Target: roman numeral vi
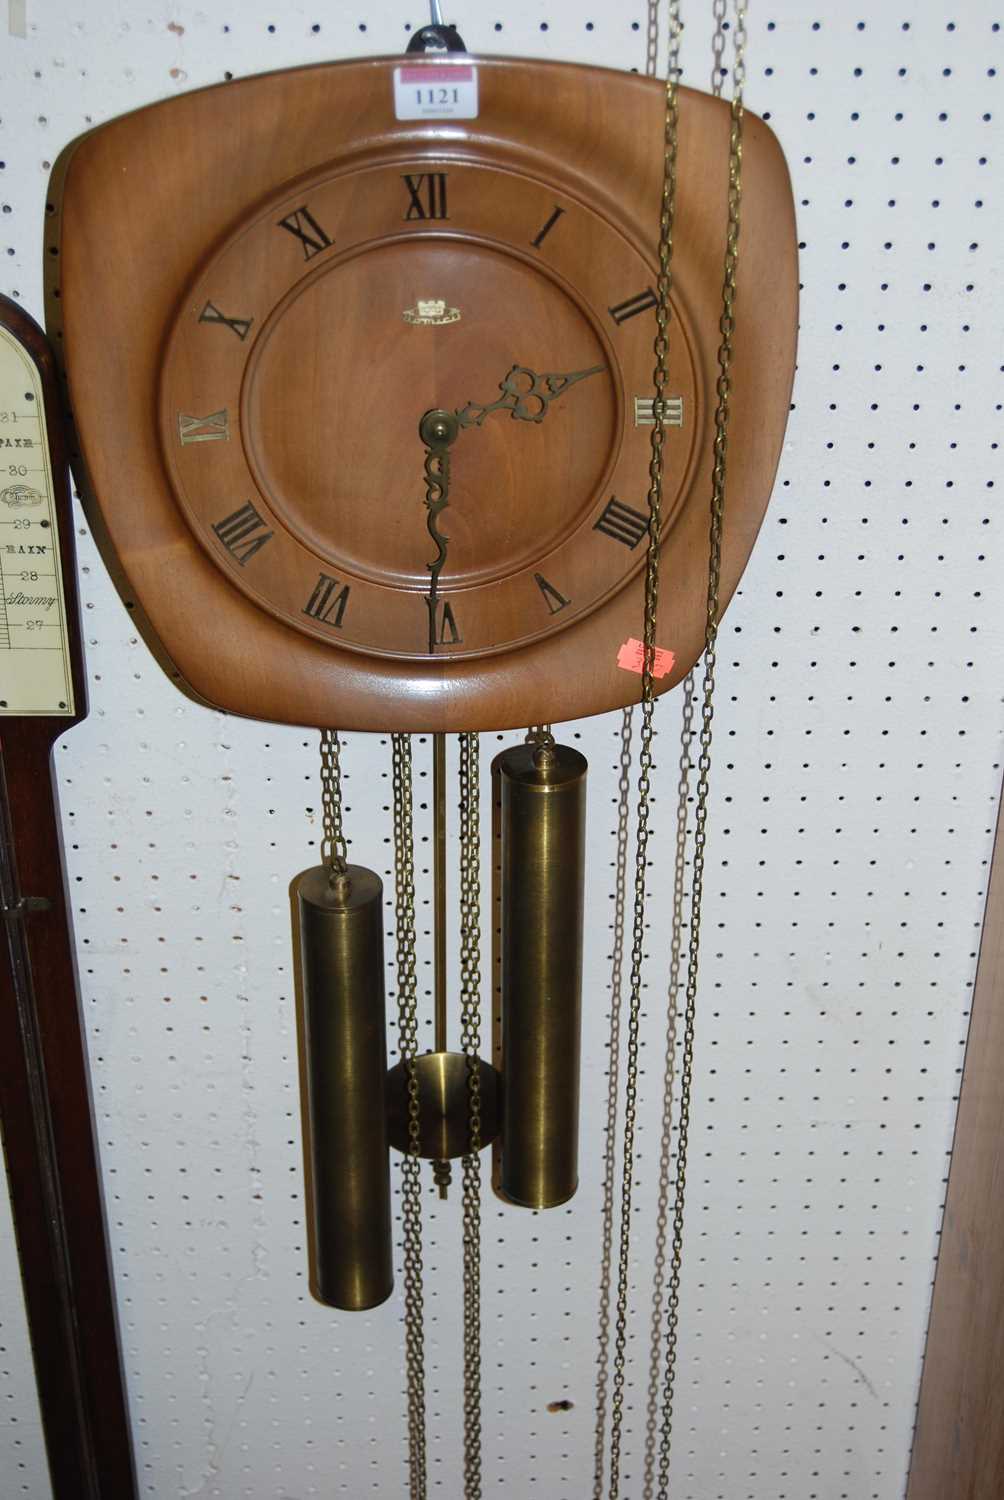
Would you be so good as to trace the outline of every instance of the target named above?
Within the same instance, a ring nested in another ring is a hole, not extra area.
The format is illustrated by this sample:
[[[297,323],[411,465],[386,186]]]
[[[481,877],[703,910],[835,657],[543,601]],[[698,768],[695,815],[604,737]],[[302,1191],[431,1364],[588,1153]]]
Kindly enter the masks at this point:
[[[458,626],[451,603],[447,600],[440,602],[429,596],[424,597],[429,612],[430,622],[430,650],[434,649],[435,645],[450,645],[461,644],[463,639]]]

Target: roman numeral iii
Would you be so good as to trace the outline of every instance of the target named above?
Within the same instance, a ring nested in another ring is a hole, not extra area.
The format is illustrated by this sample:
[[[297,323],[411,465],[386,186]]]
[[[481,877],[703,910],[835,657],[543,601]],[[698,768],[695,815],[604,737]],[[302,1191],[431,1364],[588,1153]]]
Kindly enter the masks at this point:
[[[243,567],[253,556],[272,539],[274,532],[265,530],[267,524],[257,512],[252,504],[248,502],[212,527],[213,531],[231,556]]]
[[[655,426],[655,397],[646,398],[634,396],[635,427]],[[663,401],[665,426],[682,428],[684,420],[683,397],[666,397]]]
[[[650,287],[645,290],[608,309],[615,322],[620,325],[628,320],[658,306],[658,299],[654,291]]]
[[[305,204],[277,222],[277,226],[286,230],[301,242],[305,260],[309,260],[333,244],[331,239],[310,212]]]
[[[408,206],[404,216],[405,221],[422,220],[444,220],[448,218],[447,203],[447,173],[432,173],[418,175],[404,174],[403,179],[409,194]]]
[[[611,498],[593,529],[599,531],[633,550],[647,533],[649,521],[647,516],[622,503],[615,498]]]
[[[307,603],[304,607],[303,613],[323,623],[331,625],[337,628],[341,628],[350,591],[350,586],[322,572]]]

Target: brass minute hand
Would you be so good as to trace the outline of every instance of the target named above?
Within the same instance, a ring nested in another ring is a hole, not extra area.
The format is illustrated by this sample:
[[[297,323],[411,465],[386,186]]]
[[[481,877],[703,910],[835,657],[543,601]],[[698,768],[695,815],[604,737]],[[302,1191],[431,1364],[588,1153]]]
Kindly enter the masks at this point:
[[[580,371],[568,373],[536,373],[527,367],[513,365],[499,386],[502,395],[492,403],[485,405],[469,402],[455,413],[461,427],[481,426],[487,416],[496,411],[509,411],[513,419],[540,423],[547,413],[550,404],[576,383],[604,370],[605,366],[599,365]]]

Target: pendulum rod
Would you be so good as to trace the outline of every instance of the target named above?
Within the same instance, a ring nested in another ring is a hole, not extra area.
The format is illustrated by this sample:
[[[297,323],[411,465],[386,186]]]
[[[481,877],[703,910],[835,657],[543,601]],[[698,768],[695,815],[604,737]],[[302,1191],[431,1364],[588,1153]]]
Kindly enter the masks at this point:
[[[658,602],[665,425],[665,393],[668,382],[670,300],[677,172],[679,43],[682,27],[677,0],[670,0],[670,55],[666,89],[664,125],[664,164],[660,222],[657,292],[654,383],[656,419],[651,434],[650,486],[648,494],[649,516],[644,595],[642,694],[631,955],[625,1093],[625,1110],[620,1207],[609,1468],[609,1500],[618,1500],[625,1382],[636,1119],[637,1107],[643,962],[645,955],[645,920],[655,694],[654,673]]]
[[[396,898],[396,943],[399,1049],[407,1080],[407,1150],[401,1161],[401,1193],[404,1261],[405,1353],[408,1418],[410,1500],[427,1500],[426,1423],[420,1145],[420,1107],[417,1069],[418,1041],[415,892],[411,737],[405,733],[392,735],[393,794]]]
[[[686,983],[677,1158],[670,1279],[667,1297],[667,1320],[663,1394],[663,1416],[660,1443],[658,1500],[668,1500],[679,1313],[690,1105],[692,1083],[702,897],[705,859],[717,638],[720,609],[719,595],[731,392],[731,374],[740,228],[743,108],[746,41],[746,0],[736,0],[728,189],[728,219],[722,293],[721,340],[719,352],[709,547],[710,554],[695,811],[690,933]]]
[[[464,1500],[482,1500],[481,1464],[481,1302],[480,1279],[481,1232],[481,1149],[482,1115],[480,1049],[481,975],[480,818],[479,738],[476,733],[460,734],[460,880],[461,902],[461,1044],[466,1059],[469,1133],[468,1149],[462,1159],[464,1412]]]
[[[434,879],[434,1051],[443,1054],[448,1050],[447,1031],[447,901],[446,734],[437,731],[433,741]],[[433,1160],[433,1176],[441,1199],[446,1199],[452,1176],[450,1160]]]

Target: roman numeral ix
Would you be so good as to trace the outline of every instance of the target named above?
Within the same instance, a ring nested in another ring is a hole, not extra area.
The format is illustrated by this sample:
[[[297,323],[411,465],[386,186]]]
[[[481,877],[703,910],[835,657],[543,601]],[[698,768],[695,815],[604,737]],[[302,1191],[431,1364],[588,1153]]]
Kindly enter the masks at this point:
[[[424,220],[444,220],[448,218],[447,205],[447,173],[403,174],[403,180],[409,192],[408,206],[404,216],[405,221]]]
[[[309,260],[330,246],[334,243],[304,204],[276,223],[301,242],[305,260]]]
[[[611,498],[593,529],[601,532],[633,550],[647,533],[649,522],[647,516],[622,503],[615,498]]]
[[[304,614],[323,623],[341,628],[351,587],[322,572],[306,605],[303,610]]]
[[[178,413],[179,440],[183,446],[198,443],[229,440],[229,423],[227,410],[223,409],[204,417],[195,416],[182,413]]]
[[[273,531],[265,531],[266,523],[257,512],[252,504],[249,502],[213,526],[212,530],[235,560],[243,567],[263,547],[273,538]]]

